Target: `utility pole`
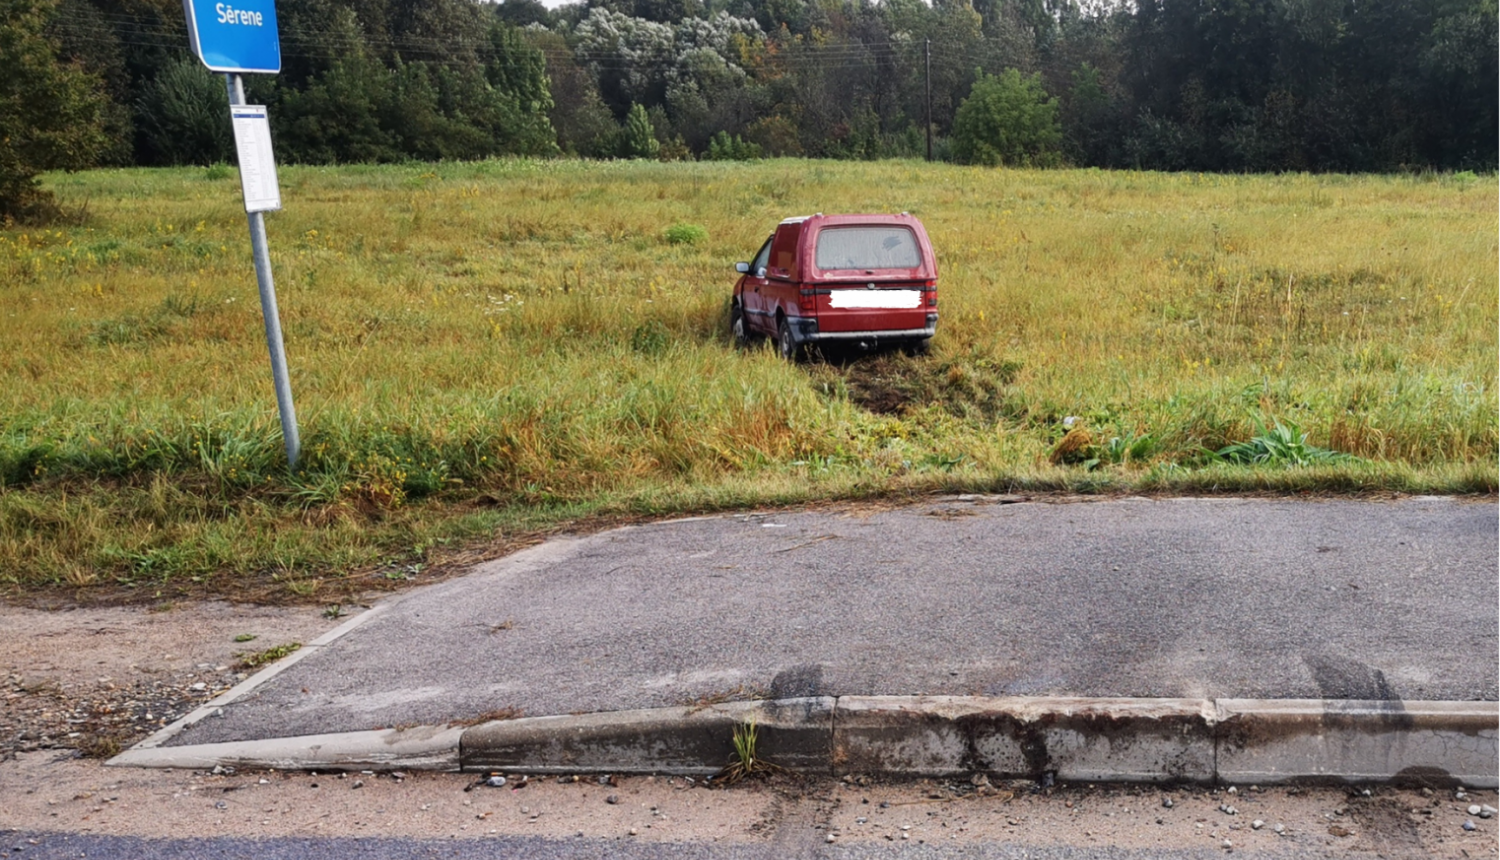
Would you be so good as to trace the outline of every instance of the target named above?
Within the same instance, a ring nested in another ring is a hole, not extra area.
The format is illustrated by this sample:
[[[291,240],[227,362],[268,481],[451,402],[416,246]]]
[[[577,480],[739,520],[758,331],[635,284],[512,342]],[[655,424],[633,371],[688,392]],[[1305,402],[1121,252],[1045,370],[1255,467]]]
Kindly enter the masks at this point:
[[[931,62],[930,39],[924,39],[925,74],[924,78],[925,96],[926,155],[926,160],[930,162],[933,160],[932,151],[932,126],[931,103]]]

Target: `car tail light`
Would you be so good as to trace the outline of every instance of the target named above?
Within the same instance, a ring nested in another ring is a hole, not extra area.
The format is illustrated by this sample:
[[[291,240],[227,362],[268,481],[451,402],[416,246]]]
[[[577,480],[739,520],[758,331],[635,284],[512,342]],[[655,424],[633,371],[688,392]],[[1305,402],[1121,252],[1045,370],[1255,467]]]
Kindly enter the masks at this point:
[[[923,283],[923,290],[926,295],[926,305],[930,307],[936,307],[937,301],[936,280],[928,280]]]
[[[803,289],[799,293],[799,310],[806,312],[812,312],[816,310],[816,293],[812,290]]]

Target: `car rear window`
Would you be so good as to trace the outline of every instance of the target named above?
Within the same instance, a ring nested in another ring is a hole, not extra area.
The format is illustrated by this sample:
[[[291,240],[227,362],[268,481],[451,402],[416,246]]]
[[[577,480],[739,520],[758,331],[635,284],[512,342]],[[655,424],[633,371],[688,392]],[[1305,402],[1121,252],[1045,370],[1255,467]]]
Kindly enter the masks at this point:
[[[921,265],[920,253],[913,232],[906,228],[897,226],[856,226],[823,229],[818,235],[815,254],[816,267],[822,270],[855,269],[872,270],[876,269],[915,268]]]

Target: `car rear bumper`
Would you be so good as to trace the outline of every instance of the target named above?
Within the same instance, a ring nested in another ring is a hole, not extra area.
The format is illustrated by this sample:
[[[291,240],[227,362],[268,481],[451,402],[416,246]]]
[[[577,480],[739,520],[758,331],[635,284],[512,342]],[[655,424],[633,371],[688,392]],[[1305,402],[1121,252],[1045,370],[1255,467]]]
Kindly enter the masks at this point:
[[[879,330],[820,332],[816,318],[788,318],[793,336],[799,345],[819,342],[836,341],[848,341],[879,342],[925,340],[934,336],[937,321],[936,314],[928,314],[927,327],[921,328],[894,330],[890,329]]]

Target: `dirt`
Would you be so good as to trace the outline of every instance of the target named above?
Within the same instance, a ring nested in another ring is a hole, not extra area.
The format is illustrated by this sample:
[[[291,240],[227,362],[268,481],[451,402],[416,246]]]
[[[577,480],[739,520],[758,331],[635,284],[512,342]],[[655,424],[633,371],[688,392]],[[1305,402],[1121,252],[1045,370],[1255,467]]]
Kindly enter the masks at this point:
[[[1033,783],[1000,784],[982,794],[963,781],[886,782],[788,777],[746,780],[729,789],[705,789],[700,782],[677,776],[599,777],[532,777],[521,787],[514,773],[502,789],[476,785],[475,775],[410,772],[404,774],[168,771],[115,768],[64,753],[37,751],[0,764],[0,828],[31,832],[74,832],[166,838],[194,834],[221,836],[403,836],[421,838],[481,838],[497,834],[706,842],[760,842],[794,851],[826,843],[880,842],[1105,846],[1140,849],[1224,847],[1278,851],[1294,856],[1413,857],[1462,858],[1495,855],[1496,821],[1466,816],[1466,803],[1496,803],[1495,792],[1473,792],[1460,802],[1447,790],[1427,797],[1413,789],[1376,788],[1369,797],[1339,789],[1244,788],[1232,796],[1219,789],[1061,785],[1039,792]],[[1464,820],[1474,820],[1477,831],[1462,831]],[[1227,803],[1238,810],[1232,817],[1219,809]]]
[[[305,607],[261,607],[210,602],[161,608],[99,607],[49,611],[0,605],[0,692],[0,762],[26,752],[53,750],[79,751],[106,757],[158,730],[247,677],[246,657],[270,648],[309,641],[340,622],[320,609]]]
[[[833,356],[825,363],[809,369],[816,390],[840,384],[852,403],[875,414],[900,415],[927,407],[938,407],[958,416],[990,421],[1006,409],[1004,392],[1022,370],[1019,363],[978,355],[957,356],[944,359],[906,356],[896,352],[885,352],[869,356]]]

